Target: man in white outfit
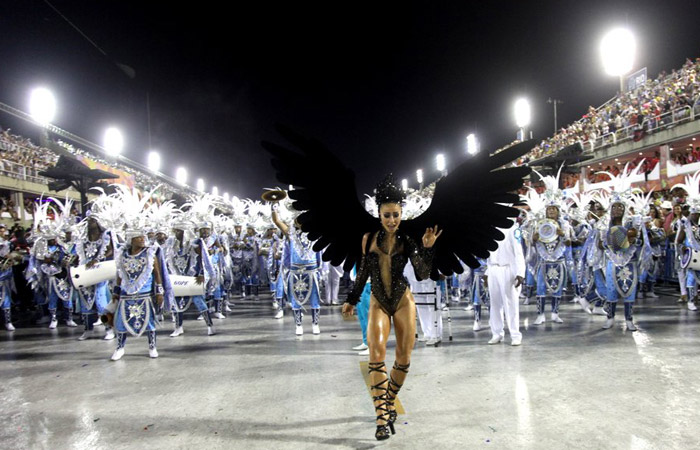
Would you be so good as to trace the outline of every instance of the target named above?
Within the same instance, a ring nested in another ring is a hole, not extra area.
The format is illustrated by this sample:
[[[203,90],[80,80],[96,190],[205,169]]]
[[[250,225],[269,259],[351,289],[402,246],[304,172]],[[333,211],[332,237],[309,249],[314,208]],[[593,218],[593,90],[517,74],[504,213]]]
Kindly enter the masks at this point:
[[[324,261],[322,267],[322,275],[324,280],[325,298],[327,305],[337,305],[341,304],[338,298],[340,280],[344,273],[342,265],[336,266],[331,265],[330,262]]]
[[[443,330],[442,312],[440,304],[440,300],[444,294],[439,284],[429,278],[422,281],[416,280],[414,269],[409,260],[404,269],[404,275],[408,281],[416,303],[422,303],[416,306],[417,313],[421,329],[424,337],[427,341],[426,346],[437,346],[441,343]],[[433,303],[437,302],[438,308],[437,311]]]
[[[522,339],[522,335],[519,330],[519,292],[523,283],[526,269],[522,247],[520,240],[520,230],[518,225],[516,221],[509,229],[500,229],[505,235],[504,240],[500,242],[497,250],[491,252],[487,262],[486,276],[491,302],[489,323],[492,333],[492,337],[488,344],[497,344],[503,341],[505,335],[504,330],[504,314],[511,337],[511,345],[520,346]]]

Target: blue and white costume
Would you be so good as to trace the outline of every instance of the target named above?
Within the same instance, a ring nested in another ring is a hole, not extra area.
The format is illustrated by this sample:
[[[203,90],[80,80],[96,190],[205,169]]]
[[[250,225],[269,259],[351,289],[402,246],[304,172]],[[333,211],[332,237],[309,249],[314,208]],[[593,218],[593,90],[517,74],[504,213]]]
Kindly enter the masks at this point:
[[[3,263],[0,267],[0,308],[2,309],[4,318],[5,326],[7,331],[14,331],[15,327],[12,323],[11,315],[12,299],[11,295],[15,289],[11,262],[6,258],[11,258],[11,243],[0,236],[0,259],[2,259]]]
[[[104,281],[92,286],[84,287],[77,289],[80,311],[83,317],[85,333],[93,330],[93,325],[96,318],[105,314],[105,309],[107,305],[111,300],[111,294],[109,291],[109,281]],[[89,229],[87,235],[76,242],[75,251],[78,257],[78,265],[84,265],[92,262],[97,263],[113,259],[114,251],[112,245],[112,237],[109,231],[100,229],[99,237],[95,241],[89,239]],[[107,332],[109,337],[113,337],[113,332],[109,331],[109,326]],[[83,338],[87,338],[86,334]]]
[[[289,267],[284,286],[286,296],[290,300],[295,319],[298,335],[302,324],[302,308],[307,304],[311,305],[312,322],[314,329],[318,328],[320,309],[319,269],[321,264],[321,254],[312,249],[312,244],[301,230],[292,225],[289,229],[283,252],[283,266]]]

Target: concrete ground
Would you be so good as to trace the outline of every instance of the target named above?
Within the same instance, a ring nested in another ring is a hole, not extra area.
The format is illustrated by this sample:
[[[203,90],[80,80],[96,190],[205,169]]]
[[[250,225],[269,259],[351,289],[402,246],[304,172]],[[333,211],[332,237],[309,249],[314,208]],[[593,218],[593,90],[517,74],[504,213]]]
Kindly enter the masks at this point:
[[[159,359],[149,359],[146,338],[128,338],[125,357],[117,362],[108,361],[116,341],[76,341],[82,329],[19,327],[13,334],[0,330],[0,447],[10,449],[218,449],[386,448],[591,449],[684,449],[699,448],[695,413],[700,409],[699,312],[691,312],[678,304],[672,288],[659,299],[639,300],[634,315],[640,331],[627,332],[621,316],[613,330],[600,329],[605,317],[588,315],[569,302],[562,305],[561,316],[566,323],[534,327],[535,305],[521,306],[523,346],[487,345],[490,331],[472,332],[473,313],[456,306],[451,309],[453,341],[447,341],[448,327],[445,321],[445,339],[439,348],[417,343],[408,377],[400,398],[406,413],[399,417],[396,436],[381,443],[374,440],[374,412],[360,365],[368,360],[350,349],[362,341],[358,321],[343,321],[339,305],[322,309],[320,337],[311,335],[309,313],[305,318],[305,336],[296,339],[291,314],[275,321],[269,299],[239,301],[226,319],[214,320],[219,334],[208,338],[203,321],[186,320],[184,336],[170,339],[171,323],[167,320],[158,333]],[[393,364],[393,340],[387,364]]]

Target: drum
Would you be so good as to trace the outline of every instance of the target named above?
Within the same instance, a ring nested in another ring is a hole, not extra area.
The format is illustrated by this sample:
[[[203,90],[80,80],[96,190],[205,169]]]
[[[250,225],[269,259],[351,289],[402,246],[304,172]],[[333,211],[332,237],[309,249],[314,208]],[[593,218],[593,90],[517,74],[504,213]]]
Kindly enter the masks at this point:
[[[196,281],[196,277],[192,276],[187,276],[171,275],[170,278],[174,297],[204,296],[205,292],[205,283],[197,284]]]
[[[88,287],[106,281],[116,279],[117,275],[116,262],[113,260],[99,262],[89,269],[84,265],[70,268],[70,276],[72,284],[76,288]]]
[[[700,271],[700,252],[699,252],[688,247],[685,247],[681,256],[681,267],[685,269]]]
[[[537,230],[539,236],[539,240],[544,243],[549,243],[554,242],[557,238],[557,232],[559,225],[555,220],[551,219],[542,219],[538,225]]]

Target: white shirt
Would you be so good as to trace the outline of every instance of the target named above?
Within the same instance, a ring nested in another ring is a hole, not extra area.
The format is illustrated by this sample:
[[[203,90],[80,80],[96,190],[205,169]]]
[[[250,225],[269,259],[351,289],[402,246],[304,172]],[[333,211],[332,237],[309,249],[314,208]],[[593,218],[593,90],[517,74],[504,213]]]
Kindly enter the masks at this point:
[[[519,225],[514,221],[513,225],[508,229],[498,229],[505,234],[505,238],[500,242],[498,248],[490,253],[487,263],[487,268],[493,265],[504,266],[513,266],[516,275],[524,277],[526,270],[522,246],[516,237],[516,232],[519,232]]]

